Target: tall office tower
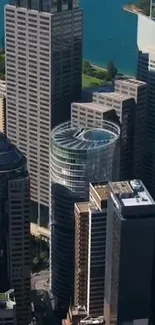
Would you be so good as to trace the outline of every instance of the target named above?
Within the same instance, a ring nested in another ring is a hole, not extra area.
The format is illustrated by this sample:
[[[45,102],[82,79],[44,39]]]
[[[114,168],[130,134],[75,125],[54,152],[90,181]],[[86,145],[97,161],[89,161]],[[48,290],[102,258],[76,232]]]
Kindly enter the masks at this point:
[[[135,101],[135,107],[133,113],[133,120],[134,118],[133,125],[132,133],[133,141],[133,146],[132,151],[133,159],[132,164],[133,162],[133,177],[136,178],[140,178],[144,181],[145,169],[144,162],[145,154],[145,150],[146,128],[146,121],[148,93],[147,85],[145,82],[133,79],[119,79],[115,81],[115,91],[119,93],[124,94],[128,96],[133,97]]]
[[[101,182],[99,183],[94,183],[90,184],[90,189],[89,193],[90,197],[89,202],[76,203],[75,206],[75,269],[74,292],[74,304],[77,306],[85,306],[86,311],[88,316],[94,317],[103,316],[104,296],[105,266],[106,240],[107,211],[107,201],[109,197],[109,191],[107,182]]]
[[[127,178],[132,179],[132,162],[133,140],[133,115],[135,107],[135,103],[133,98],[129,96],[119,94],[115,92],[107,93],[98,93],[94,92],[93,95],[93,102],[81,103],[72,103],[71,108],[71,122],[74,127],[79,126],[87,127],[92,127],[101,123],[103,119],[112,121],[120,125],[121,123],[121,132],[120,143],[121,141],[120,150],[120,174],[119,178],[123,180]]]
[[[0,80],[0,132],[4,133],[6,136],[6,82],[4,80]]]
[[[15,293],[17,316],[17,324],[24,325],[28,325],[30,318],[30,239],[30,199],[29,178],[25,158],[16,147],[8,141],[2,133],[0,135],[0,216],[1,214],[0,223],[0,282],[0,292],[6,292],[10,287],[14,289]]]
[[[31,199],[35,202],[38,209],[38,222],[42,213],[48,215],[49,199],[49,169],[50,135],[51,129],[57,124],[69,119],[70,115],[70,103],[75,100],[79,100],[81,92],[82,47],[82,13],[77,0],[69,0],[65,1],[59,0],[38,0],[34,1],[28,0],[12,0],[12,5],[5,6],[5,29],[6,61],[6,74],[7,88],[6,93],[7,101],[7,135],[11,140],[21,151],[26,156],[31,179]]]
[[[7,324],[13,325],[17,325],[16,318],[16,304],[14,296],[14,290],[10,290],[4,293],[0,293],[0,325],[9,325]]]
[[[105,288],[104,313],[105,320],[107,325],[112,324],[125,324],[130,322],[132,324],[139,320],[139,324],[142,324],[142,320],[148,320],[150,313],[152,271],[153,267],[154,253],[155,216],[155,203],[143,184],[140,180],[131,180],[133,181],[115,182],[109,182],[110,193],[110,197],[108,201],[107,228],[106,259]]]
[[[154,129],[155,121],[155,37],[154,39],[155,31],[155,20],[151,19],[151,17],[147,17],[144,15],[138,15],[138,20],[137,43],[139,52],[138,55],[138,60],[137,75],[138,79],[142,80],[148,83],[148,103],[146,124],[147,124],[146,134],[145,153],[145,179],[144,181],[148,189],[153,197],[155,198],[155,175],[154,171],[155,165],[155,127]]]
[[[75,202],[88,200],[89,194],[89,182],[110,179],[118,179],[119,175],[119,143],[120,130],[118,126],[113,123],[106,121],[102,121],[102,128],[75,128],[71,127],[71,122],[64,123],[54,128],[51,137],[51,163],[52,201],[51,203],[53,219],[51,225],[52,246],[50,244],[50,257],[51,265],[50,274],[52,271],[52,284],[51,284],[53,294],[57,297],[58,306],[64,306],[69,304],[73,291],[74,257],[74,204]]]

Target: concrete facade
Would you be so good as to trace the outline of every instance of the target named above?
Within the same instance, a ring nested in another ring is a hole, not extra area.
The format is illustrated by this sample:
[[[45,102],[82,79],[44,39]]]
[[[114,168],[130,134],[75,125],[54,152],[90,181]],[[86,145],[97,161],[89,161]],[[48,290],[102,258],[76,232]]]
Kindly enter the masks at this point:
[[[22,152],[26,156],[31,179],[31,198],[38,206],[38,220],[40,223],[41,211],[41,206],[47,207],[47,215],[48,217],[49,197],[49,159],[50,133],[53,126],[70,118],[70,102],[80,99],[81,89],[82,49],[82,11],[79,7],[76,1],[74,3],[69,1],[62,7],[62,12],[58,6],[59,2],[50,7],[51,2],[12,1],[12,5],[5,6],[5,34],[6,56],[6,79],[7,83],[6,96],[7,118],[7,135],[11,140]],[[42,4],[42,7],[37,7],[37,3]]]

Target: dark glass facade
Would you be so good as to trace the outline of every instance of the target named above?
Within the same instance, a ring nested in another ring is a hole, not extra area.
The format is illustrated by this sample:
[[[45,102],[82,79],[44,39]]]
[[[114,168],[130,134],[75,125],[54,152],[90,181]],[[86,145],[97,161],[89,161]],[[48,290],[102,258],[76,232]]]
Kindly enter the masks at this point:
[[[136,206],[120,207],[113,197],[108,200],[108,214],[107,218],[108,222],[107,229],[107,243],[106,264],[105,287],[104,312],[106,324],[112,324],[121,325],[127,322],[131,322],[135,320],[144,319],[149,319],[151,312],[152,277],[153,273],[154,253],[155,227],[155,205]]]
[[[21,324],[24,325],[29,323],[30,317],[30,248],[30,239],[29,234],[30,224],[29,220],[30,214],[29,207],[30,203],[29,192],[29,181],[26,163],[26,159],[14,145],[0,132],[0,292],[5,292],[11,288],[15,289],[17,320],[17,324]],[[15,270],[21,270],[19,275],[19,271],[15,273]]]

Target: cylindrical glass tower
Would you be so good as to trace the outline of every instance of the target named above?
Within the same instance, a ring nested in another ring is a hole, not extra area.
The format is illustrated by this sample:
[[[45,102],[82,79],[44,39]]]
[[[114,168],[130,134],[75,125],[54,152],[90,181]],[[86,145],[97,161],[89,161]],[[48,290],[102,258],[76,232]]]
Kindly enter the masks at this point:
[[[51,217],[51,251],[50,255],[51,265],[51,288],[53,293],[56,297],[59,306],[64,306],[69,303],[72,295],[73,276],[74,264],[74,202],[88,200],[89,183],[94,181],[117,180],[119,176],[119,168],[120,130],[118,126],[113,123],[104,120],[100,129],[94,128],[72,128],[70,122],[63,123],[55,128],[51,135]]]

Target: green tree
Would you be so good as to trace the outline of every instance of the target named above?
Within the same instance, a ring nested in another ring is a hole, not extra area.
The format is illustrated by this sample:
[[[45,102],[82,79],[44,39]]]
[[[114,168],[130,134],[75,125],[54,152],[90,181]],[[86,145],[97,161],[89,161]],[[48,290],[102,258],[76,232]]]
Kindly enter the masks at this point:
[[[107,71],[102,70],[104,71],[100,70],[96,70],[95,75],[95,77],[101,80],[105,80],[107,76]]]
[[[113,80],[117,73],[117,69],[114,64],[112,60],[111,59],[108,63],[107,68],[107,72],[108,78],[109,80]]]
[[[136,6],[143,10],[146,15],[148,16],[150,13],[150,0],[138,0],[136,5],[138,5]]]
[[[33,263],[36,267],[39,263],[39,259],[36,255],[36,257],[34,257],[33,262]]]
[[[89,76],[94,76],[95,72],[95,70],[92,66],[88,61],[83,61],[83,73]]]
[[[91,63],[90,65],[89,61],[83,61],[83,69],[87,69],[91,68]]]

